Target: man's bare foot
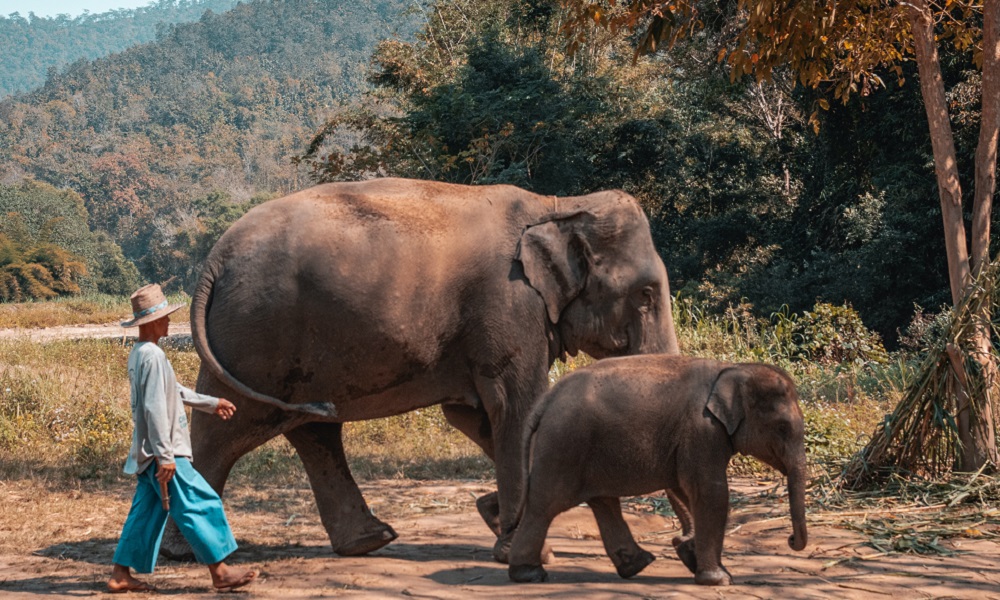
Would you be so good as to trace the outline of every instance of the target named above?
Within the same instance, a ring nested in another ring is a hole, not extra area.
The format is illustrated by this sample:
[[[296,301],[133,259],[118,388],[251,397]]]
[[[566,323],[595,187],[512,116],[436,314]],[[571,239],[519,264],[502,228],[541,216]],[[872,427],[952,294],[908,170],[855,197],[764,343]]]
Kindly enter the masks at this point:
[[[258,575],[257,571],[253,570],[243,571],[240,569],[228,566],[221,562],[208,567],[212,576],[214,588],[218,591],[230,591],[247,585],[254,581]]]
[[[153,591],[155,589],[142,581],[133,577],[129,568],[122,565],[114,564],[112,575],[107,584],[107,588],[109,592],[114,593],[138,592]]]

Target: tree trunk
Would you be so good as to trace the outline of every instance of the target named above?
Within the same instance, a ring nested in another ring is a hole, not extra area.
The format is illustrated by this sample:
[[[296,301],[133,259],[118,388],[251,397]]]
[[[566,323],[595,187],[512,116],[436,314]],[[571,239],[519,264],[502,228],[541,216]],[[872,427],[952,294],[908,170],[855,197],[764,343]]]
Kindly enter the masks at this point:
[[[983,6],[983,46],[981,95],[982,101],[980,132],[975,159],[975,181],[972,232],[971,272],[977,278],[990,262],[989,237],[993,195],[995,194],[998,136],[1000,132],[1000,0],[985,0]],[[990,337],[990,302],[984,302],[981,314],[975,315],[976,325],[973,346],[974,357],[982,366],[984,397],[971,427],[978,458],[991,461],[995,465],[999,465],[995,433],[993,402],[997,392],[998,370],[992,352]]]
[[[983,46],[981,95],[982,99],[980,134],[976,151],[974,203],[973,209],[971,266],[973,277],[977,276],[990,261],[989,238],[993,195],[995,190],[998,136],[1000,129],[1000,65],[1000,0],[985,0],[983,8]]]
[[[922,94],[929,126],[943,220],[951,292],[954,306],[958,305],[966,293],[971,282],[970,260],[962,208],[962,194],[957,165],[957,158],[935,39],[933,19],[926,0],[912,0],[906,9],[911,28]],[[981,411],[974,411],[968,380],[956,370],[958,431],[962,446],[958,468],[964,471],[977,470],[996,454],[992,431],[992,412],[989,407],[990,393],[979,399]],[[987,384],[984,389],[992,388],[996,367],[988,350],[990,346],[986,322],[980,321],[971,341],[973,358],[980,363]],[[977,272],[988,260],[989,204],[984,217],[978,213],[974,228]],[[995,92],[987,97],[984,67],[983,104],[996,102]],[[996,4],[997,0],[987,0],[987,4]],[[990,421],[987,429],[984,419]],[[977,163],[977,185],[979,175]],[[983,208],[977,204],[977,211]]]
[[[962,194],[957,165],[957,156],[947,107],[947,103],[934,34],[934,26],[926,0],[913,0],[908,5],[907,15],[911,25],[922,96],[929,125],[944,227],[949,276],[953,305],[959,303],[970,280],[969,259],[962,208]]]

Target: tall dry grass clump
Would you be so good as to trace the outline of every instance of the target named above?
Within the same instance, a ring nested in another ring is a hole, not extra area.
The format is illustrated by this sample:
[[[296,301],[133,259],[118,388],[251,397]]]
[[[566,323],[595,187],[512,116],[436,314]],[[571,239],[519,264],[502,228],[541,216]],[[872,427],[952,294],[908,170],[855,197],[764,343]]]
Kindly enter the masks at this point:
[[[960,393],[969,393],[971,417],[976,423],[981,412],[988,410],[997,415],[995,382],[988,381],[974,355],[975,350],[973,341],[977,328],[986,328],[993,342],[990,347],[992,361],[1000,361],[1000,355],[995,344],[998,337],[998,324],[989,318],[999,307],[1000,261],[996,261],[983,273],[963,300],[952,312],[943,333],[932,341],[915,376],[898,405],[878,426],[866,447],[852,459],[844,471],[842,482],[847,488],[857,488],[872,484],[889,475],[903,473],[930,478],[941,478],[952,471],[962,450],[958,426]],[[1000,429],[994,420],[994,437],[998,436]]]

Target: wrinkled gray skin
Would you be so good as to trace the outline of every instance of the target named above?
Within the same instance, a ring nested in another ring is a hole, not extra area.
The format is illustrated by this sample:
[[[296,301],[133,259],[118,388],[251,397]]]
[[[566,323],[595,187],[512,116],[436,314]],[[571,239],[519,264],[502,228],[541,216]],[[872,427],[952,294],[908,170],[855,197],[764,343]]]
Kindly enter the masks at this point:
[[[804,508],[805,460],[803,419],[793,381],[782,369],[762,364],[733,364],[688,357],[656,355],[607,359],[569,374],[538,402],[527,422],[524,443],[524,479],[519,518],[509,556],[509,578],[521,582],[545,581],[547,575],[541,564],[542,549],[551,520],[560,513],[585,501],[593,510],[607,552],[621,577],[632,577],[653,561],[653,555],[637,546],[622,516],[619,498],[669,490],[668,496],[682,525],[682,535],[673,540],[676,552],[701,585],[728,585],[732,578],[720,561],[729,503],[726,469],[731,456],[737,452],[756,457],[787,476],[793,529],[788,545],[801,551],[808,542]]]
[[[616,190],[569,198],[542,197],[512,186],[467,186],[397,179],[321,185],[255,207],[231,227],[214,246],[193,297],[191,327],[202,365],[197,390],[231,399],[239,409],[228,423],[194,414],[192,429],[194,458],[200,472],[220,494],[236,459],[276,436],[284,435],[296,449],[308,474],[334,552],[349,556],[371,552],[397,538],[392,528],[372,515],[348,469],[341,440],[343,422],[385,417],[441,403],[447,420],[478,444],[496,465],[498,491],[479,499],[479,510],[496,535],[514,520],[521,478],[520,435],[532,404],[548,387],[547,373],[555,358],[583,351],[597,357],[656,352],[677,352],[666,269],[654,248],[646,218],[634,198]],[[186,546],[173,527],[162,544],[166,556],[186,556]],[[500,537],[494,554],[505,560],[510,538]]]

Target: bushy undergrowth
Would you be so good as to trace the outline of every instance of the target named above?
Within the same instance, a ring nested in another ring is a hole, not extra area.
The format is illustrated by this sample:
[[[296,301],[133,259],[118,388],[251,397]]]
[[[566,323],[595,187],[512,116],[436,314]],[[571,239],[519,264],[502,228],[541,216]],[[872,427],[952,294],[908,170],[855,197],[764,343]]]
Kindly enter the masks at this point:
[[[732,306],[722,314],[708,313],[694,300],[681,298],[676,302],[675,316],[680,344],[685,353],[735,362],[765,362],[784,368],[796,382],[806,423],[807,454],[814,471],[844,461],[864,446],[877,425],[898,401],[916,365],[915,357],[905,352],[888,355],[877,335],[866,328],[857,313],[848,306],[836,306],[820,303],[812,310],[800,316],[783,311],[763,320],[754,316],[747,305]],[[752,458],[736,456],[731,469],[739,473],[764,473],[768,469]]]
[[[128,449],[131,433],[126,365],[129,349],[118,340],[61,341],[37,345],[23,340],[0,340],[0,478],[46,476],[63,480],[85,478],[118,479]],[[897,401],[912,371],[912,355],[902,352],[871,357],[861,354],[842,361],[808,360],[819,352],[824,356],[846,356],[841,349],[829,353],[806,338],[796,316],[780,314],[764,320],[753,317],[747,306],[736,306],[720,315],[703,312],[696,303],[680,298],[674,312],[684,353],[737,362],[756,361],[771,363],[786,369],[797,383],[806,420],[808,456],[815,469],[844,460],[863,446],[878,423]],[[345,424],[344,431],[345,449],[357,478],[490,478],[494,467],[477,446],[447,424],[440,409],[435,406],[390,418]],[[288,443],[278,437],[240,460],[233,477],[282,484],[306,484],[303,466]],[[200,360],[190,348],[165,348],[181,382],[194,385]],[[555,365],[549,376],[552,381],[592,360],[582,355]],[[769,470],[750,458],[736,457],[732,472],[765,475]],[[122,299],[90,299],[85,301],[104,306],[121,319]],[[819,326],[827,340],[839,340],[835,320]],[[858,319],[850,335],[865,337]],[[57,310],[67,312],[66,301],[60,301]]]

